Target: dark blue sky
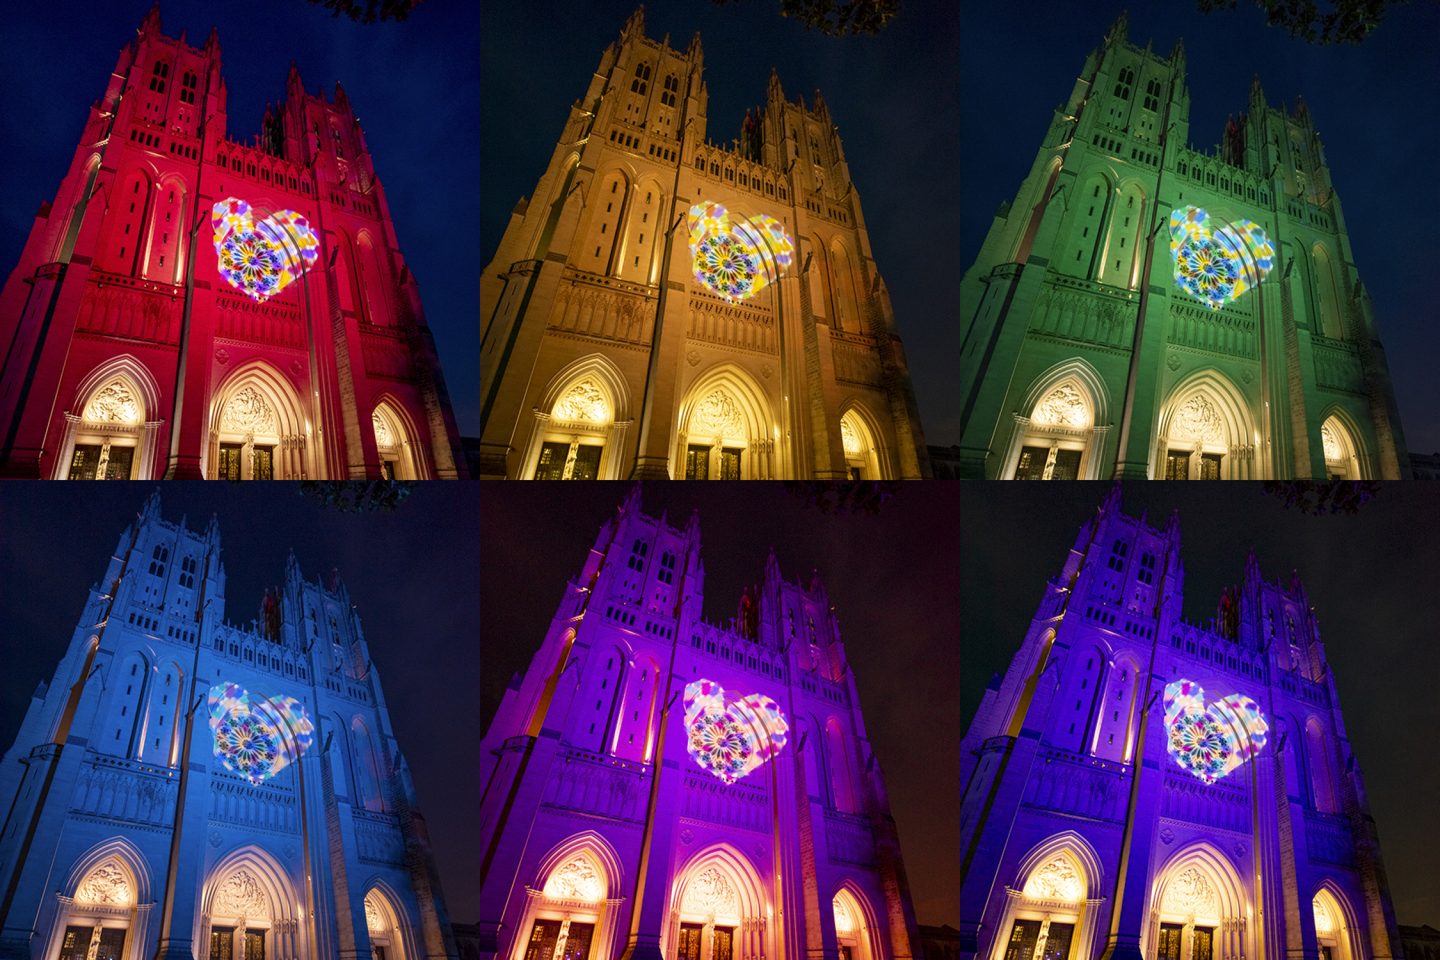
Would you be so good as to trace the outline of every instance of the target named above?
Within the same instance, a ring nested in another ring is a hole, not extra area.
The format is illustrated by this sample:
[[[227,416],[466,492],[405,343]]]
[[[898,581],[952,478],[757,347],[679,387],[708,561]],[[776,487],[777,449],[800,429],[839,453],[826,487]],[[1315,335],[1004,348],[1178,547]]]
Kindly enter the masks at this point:
[[[241,6],[194,0],[164,0],[161,20],[169,36],[186,29],[191,45],[202,45],[212,25],[218,26],[228,91],[228,134],[247,143],[259,129],[266,103],[283,99],[288,66],[293,58],[310,93],[323,85],[329,97],[340,79],[359,117],[389,201],[401,250],[417,279],[461,433],[478,436],[478,299],[475,243],[467,231],[478,215],[477,170],[479,137],[475,108],[479,98],[478,5],[470,0],[428,0],[404,23],[354,25],[302,0],[250,0]],[[5,158],[6,186],[0,194],[0,269],[7,276],[16,264],[39,203],[52,197],[70,163],[90,104],[102,95],[121,47],[132,37],[151,0],[50,0],[6,8],[5,29],[8,55],[0,60],[0,84],[8,103],[0,115],[0,143]]]
[[[721,7],[706,0],[652,3],[646,9],[647,35],[658,40],[668,31],[672,45],[683,49],[694,32],[701,32],[709,96],[708,136],[726,144],[738,135],[745,109],[763,103],[771,67],[776,67],[788,98],[822,91],[838,128],[870,233],[874,255],[890,289],[898,330],[905,343],[927,443],[958,443],[959,401],[949,376],[960,345],[955,303],[962,259],[951,227],[959,213],[955,159],[959,148],[957,64],[959,45],[956,5],[907,0],[900,15],[876,38],[835,39],[807,31],[778,15],[778,0],[746,0]],[[486,2],[482,16],[482,266],[493,256],[517,198],[530,195],[550,158],[572,102],[583,96],[603,50],[637,6],[634,0],[601,0],[583,5],[552,0],[524,3]]]
[[[1432,158],[1440,153],[1440,5],[1419,1],[1390,9],[1386,23],[1357,47],[1313,47],[1265,25],[1263,15],[1250,0],[1242,0],[1237,11],[1200,15],[1191,0],[1162,3],[1130,3],[1130,38],[1141,46],[1152,38],[1156,51],[1167,54],[1181,35],[1187,50],[1191,146],[1207,152],[1220,141],[1227,115],[1246,110],[1252,75],[1258,72],[1271,105],[1304,95],[1322,140],[1347,224],[1358,270],[1372,297],[1379,335],[1386,349],[1409,449],[1423,453],[1440,452],[1440,380],[1434,373],[1437,343],[1433,286],[1440,236],[1407,222],[1437,198]],[[1055,107],[1067,99],[1087,53],[1095,47],[1128,0],[1107,0],[1087,5],[969,0],[963,5],[960,67],[962,154],[960,257],[966,267],[973,263],[999,202],[1011,200],[1032,164]]]
[[[298,494],[294,484],[220,484],[173,481],[160,484],[5,484],[0,490],[0,622],[6,626],[0,641],[0,751],[9,750],[38,682],[49,681],[71,638],[90,586],[102,578],[121,534],[158,485],[163,518],[203,531],[212,514],[218,518],[226,571],[226,620],[247,625],[257,616],[264,589],[283,583],[287,552],[293,548],[304,576],[312,581],[336,568],[351,593],[382,685],[396,737],[412,771],[421,813],[426,818],[446,900],[454,922],[473,922],[479,894],[474,852],[479,842],[474,813],[479,790],[475,691],[479,685],[474,583],[479,551],[479,514],[472,488],[465,484],[424,483],[393,513],[348,514]]]

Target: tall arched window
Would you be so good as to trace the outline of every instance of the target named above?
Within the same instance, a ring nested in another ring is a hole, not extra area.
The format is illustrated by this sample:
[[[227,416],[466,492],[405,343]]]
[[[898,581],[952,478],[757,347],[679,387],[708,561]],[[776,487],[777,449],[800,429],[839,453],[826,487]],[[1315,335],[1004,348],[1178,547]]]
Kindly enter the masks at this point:
[[[849,741],[838,720],[832,717],[826,722],[826,751],[829,764],[835,807],[838,811],[846,813],[861,813],[860,798]]]
[[[383,792],[384,767],[378,746],[363,719],[357,716],[351,723],[354,773],[363,809],[383,813],[387,807]]]
[[[106,235],[102,241],[96,259],[96,267],[101,270],[126,276],[134,276],[140,252],[145,243],[144,226],[151,205],[152,193],[150,180],[143,170],[131,171],[112,183],[105,219]]]
[[[1315,305],[1319,321],[1318,326],[1324,336],[1334,339],[1345,338],[1341,307],[1343,300],[1334,265],[1325,247],[1317,243],[1312,250],[1314,267]]]
[[[1324,813],[1337,813],[1339,808],[1330,749],[1318,718],[1311,717],[1306,723],[1306,750],[1310,773],[1315,810]]]

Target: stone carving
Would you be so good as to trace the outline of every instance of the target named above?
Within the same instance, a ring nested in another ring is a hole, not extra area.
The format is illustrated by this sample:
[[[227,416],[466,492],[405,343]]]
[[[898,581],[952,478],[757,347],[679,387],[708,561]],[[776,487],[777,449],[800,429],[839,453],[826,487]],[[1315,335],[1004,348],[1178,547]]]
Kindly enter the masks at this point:
[[[864,453],[864,445],[857,433],[853,424],[848,417],[841,419],[842,446],[847,455],[858,455]]]
[[[1216,895],[1209,882],[1196,866],[1188,868],[1168,883],[1164,901],[1164,908],[1168,911],[1187,916],[1219,917],[1219,913]]]
[[[1177,371],[1181,365],[1182,361],[1178,354],[1172,353],[1167,358],[1166,365],[1172,372]]]
[[[388,424],[378,410],[372,413],[372,423],[376,442],[378,447],[387,447],[395,445],[395,440]]]
[[[1086,885],[1068,854],[1061,852],[1034,871],[1025,884],[1024,895],[1038,899],[1072,902],[1082,899]]]
[[[609,412],[604,393],[593,380],[587,378],[578,382],[568,389],[556,403],[552,411],[552,416],[558,420],[571,422],[606,423],[609,419]]]
[[[132,894],[128,877],[117,859],[111,857],[95,868],[78,887],[75,897],[76,903],[127,906],[132,902]]]
[[[689,434],[693,437],[706,437],[745,438],[747,434],[738,406],[727,390],[716,388],[697,404],[689,420]]]
[[[139,402],[124,380],[118,378],[108,383],[93,394],[85,408],[83,419],[95,423],[107,423],[138,424],[141,419],[141,408]]]
[[[584,853],[575,856],[555,870],[545,885],[544,892],[548,898],[594,902],[603,898],[605,891],[605,883],[595,865]]]
[[[383,932],[387,927],[377,906],[371,897],[367,896],[364,901],[364,908],[366,916],[367,927],[371,933]]]
[[[728,879],[715,867],[710,867],[691,880],[687,887],[682,909],[687,912],[708,916],[739,917],[738,898]]]
[[[222,347],[216,351],[214,355],[217,362],[223,366],[227,364],[230,358],[229,353]]]
[[[211,912],[213,916],[252,919],[269,918],[270,914],[268,899],[259,882],[247,868],[242,866],[233,872],[219,889]]]
[[[683,828],[679,836],[682,842],[687,845],[693,843],[694,839],[694,832],[688,828]]]
[[[1344,460],[1343,448],[1331,423],[1327,421],[1322,426],[1322,441],[1325,459],[1332,462]]]
[[[1170,827],[1166,826],[1161,829],[1159,837],[1167,846],[1174,842],[1175,836],[1173,831]]]
[[[226,404],[221,419],[221,429],[242,433],[272,435],[276,433],[274,413],[266,400],[254,386],[247,386],[236,393]]]
[[[1035,424],[1081,428],[1090,425],[1090,413],[1083,394],[1074,383],[1064,383],[1054,389],[1037,404],[1031,419]]]
[[[1248,385],[1254,380],[1255,375],[1251,369],[1247,367],[1242,371],[1241,376],[1242,381]]]
[[[1201,442],[1224,443],[1224,423],[1219,413],[1206,397],[1199,393],[1189,398],[1175,413],[1169,432],[1170,439],[1191,440]]]
[[[686,356],[687,362],[693,367],[698,365],[702,358],[699,350],[692,347],[687,351]]]

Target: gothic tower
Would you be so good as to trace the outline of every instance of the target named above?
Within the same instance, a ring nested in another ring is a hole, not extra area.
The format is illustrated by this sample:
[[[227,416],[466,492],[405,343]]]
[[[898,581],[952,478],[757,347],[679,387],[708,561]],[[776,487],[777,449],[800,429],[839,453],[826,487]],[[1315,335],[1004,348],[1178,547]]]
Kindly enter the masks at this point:
[[[772,72],[764,104],[746,112],[739,137],[726,145],[708,142],[704,55],[698,34],[681,50],[646,37],[642,8],[603,53],[585,96],[574,104],[534,194],[517,204],[498,250],[482,275],[482,474],[510,478],[613,478],[637,475],[695,478],[919,477],[929,473],[928,460],[900,340],[838,132],[823,99],[789,101]]]
[[[1209,626],[1190,625],[1181,616],[1185,576],[1177,514],[1159,528],[1122,513],[1119,485],[1080,531],[1057,576],[1048,581],[1034,618],[1004,676],[993,679],[961,745],[961,956],[970,960],[1094,960],[1103,956],[1173,960],[1301,955],[1350,960],[1392,957],[1396,926],[1375,828],[1314,613],[1299,577],[1267,582],[1252,551],[1239,586],[1224,590]]]
[[[349,99],[337,82],[333,97],[306,91],[292,64],[282,104],[267,109],[253,143],[229,140],[220,42],[214,29],[199,48],[162,33],[158,2],[120,54],[102,98],[92,105],[73,158],[53,200],[41,205],[20,260],[0,295],[0,333],[4,345],[0,390],[0,469],[9,474],[60,479],[194,477],[239,479],[373,477],[454,478],[459,461],[457,431],[415,280],[400,251],[384,190]],[[215,206],[242,200],[229,248],[245,264],[223,275],[216,254],[224,239]]]
[[[51,681],[38,686],[15,742],[0,763],[0,957],[129,960],[205,956],[409,960],[458,956],[410,774],[395,736],[361,622],[342,580],[306,581],[292,553],[281,585],[267,592],[248,628],[226,620],[226,578],[216,520],[200,532],[163,519],[156,493],[120,537],[101,581],[92,586],[69,645]]]
[[[805,583],[784,580],[772,553],[756,586],[743,592],[730,626],[703,621],[704,572],[698,516],[680,526],[643,514],[638,485],[598,536],[577,576],[570,581],[525,676],[515,676],[481,745],[481,957],[515,960],[555,953],[578,960],[616,960],[623,956],[705,958],[832,956],[884,960],[914,956],[915,919],[882,773],[870,746],[838,624],[818,576]]]
[[[977,259],[962,281],[962,473],[973,477],[1069,479],[1117,475],[1159,478],[1398,478],[1409,474],[1408,459],[1371,304],[1356,271],[1345,222],[1317,130],[1302,99],[1293,111],[1269,105],[1256,77],[1246,111],[1228,120],[1220,146],[1208,154],[1189,148],[1189,94],[1183,41],[1166,56],[1130,43],[1123,14],[1088,58],[1064,106],[1059,108],[1014,202],[1001,204]],[[1176,281],[1187,273],[1196,278],[1188,289]]]

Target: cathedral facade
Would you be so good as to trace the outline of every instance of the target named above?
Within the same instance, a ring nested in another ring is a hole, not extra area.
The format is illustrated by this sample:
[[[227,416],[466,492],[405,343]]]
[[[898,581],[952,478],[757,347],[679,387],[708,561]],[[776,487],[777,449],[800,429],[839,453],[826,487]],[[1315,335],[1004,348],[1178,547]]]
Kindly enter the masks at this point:
[[[249,145],[229,139],[219,37],[213,30],[201,48],[162,34],[158,2],[120,54],[103,94],[92,106],[70,165],[53,199],[40,206],[20,259],[0,295],[0,331],[5,347],[0,383],[0,473],[60,479],[222,478],[227,479],[455,478],[463,465],[455,422],[414,277],[401,254],[385,194],[352,106],[338,83],[333,98],[307,92],[293,64],[282,104],[266,111],[260,135]]]
[[[1357,272],[1343,214],[1313,117],[1300,99],[1293,110],[1270,105],[1256,76],[1246,112],[1228,121],[1219,150],[1206,154],[1188,147],[1190,95],[1183,41],[1165,57],[1129,43],[1123,14],[1085,64],[1064,106],[1058,109],[1015,201],[1001,204],[977,259],[961,282],[962,473],[992,479],[1091,479],[1115,476],[1164,479],[1408,478],[1408,457],[1370,298]]]
[[[764,106],[745,116],[740,137],[728,146],[707,142],[707,96],[699,36],[682,51],[647,38],[640,10],[603,54],[584,98],[574,104],[535,192],[516,206],[497,252],[482,274],[482,477],[573,479],[642,477],[702,479],[905,478],[929,476],[928,459],[904,354],[841,141],[823,98],[789,101],[772,73]]]
[[[784,581],[772,553],[758,588],[745,591],[730,628],[702,621],[704,576],[697,516],[680,528],[642,513],[638,485],[602,531],[564,596],[526,673],[513,680],[481,745],[481,957],[508,960],[617,960],[621,957],[721,960],[813,956],[882,960],[917,956],[915,917],[881,772],[867,740],[855,682],[829,601],[817,577],[807,584]]]
[[[16,740],[0,762],[0,956],[12,960],[145,960],[155,958],[277,960],[414,960],[457,956],[425,829],[360,623],[342,581],[307,582],[291,554],[282,587],[267,595],[250,629],[225,621],[225,572],[217,523],[200,532],[162,519],[157,493],[120,537],[99,585],[92,587],[63,660],[34,695]]]
[[[1304,957],[1325,960],[1367,960],[1397,956],[1397,928],[1375,827],[1310,602],[1298,577],[1267,582],[1251,552],[1239,587],[1223,591],[1212,626],[1198,627],[1181,620],[1184,579],[1178,515],[1159,528],[1123,513],[1118,486],[1078,536],[1044,596],[1004,677],[994,678],[961,745],[961,957],[989,960],[1095,960],[1099,957],[1222,960]]]

